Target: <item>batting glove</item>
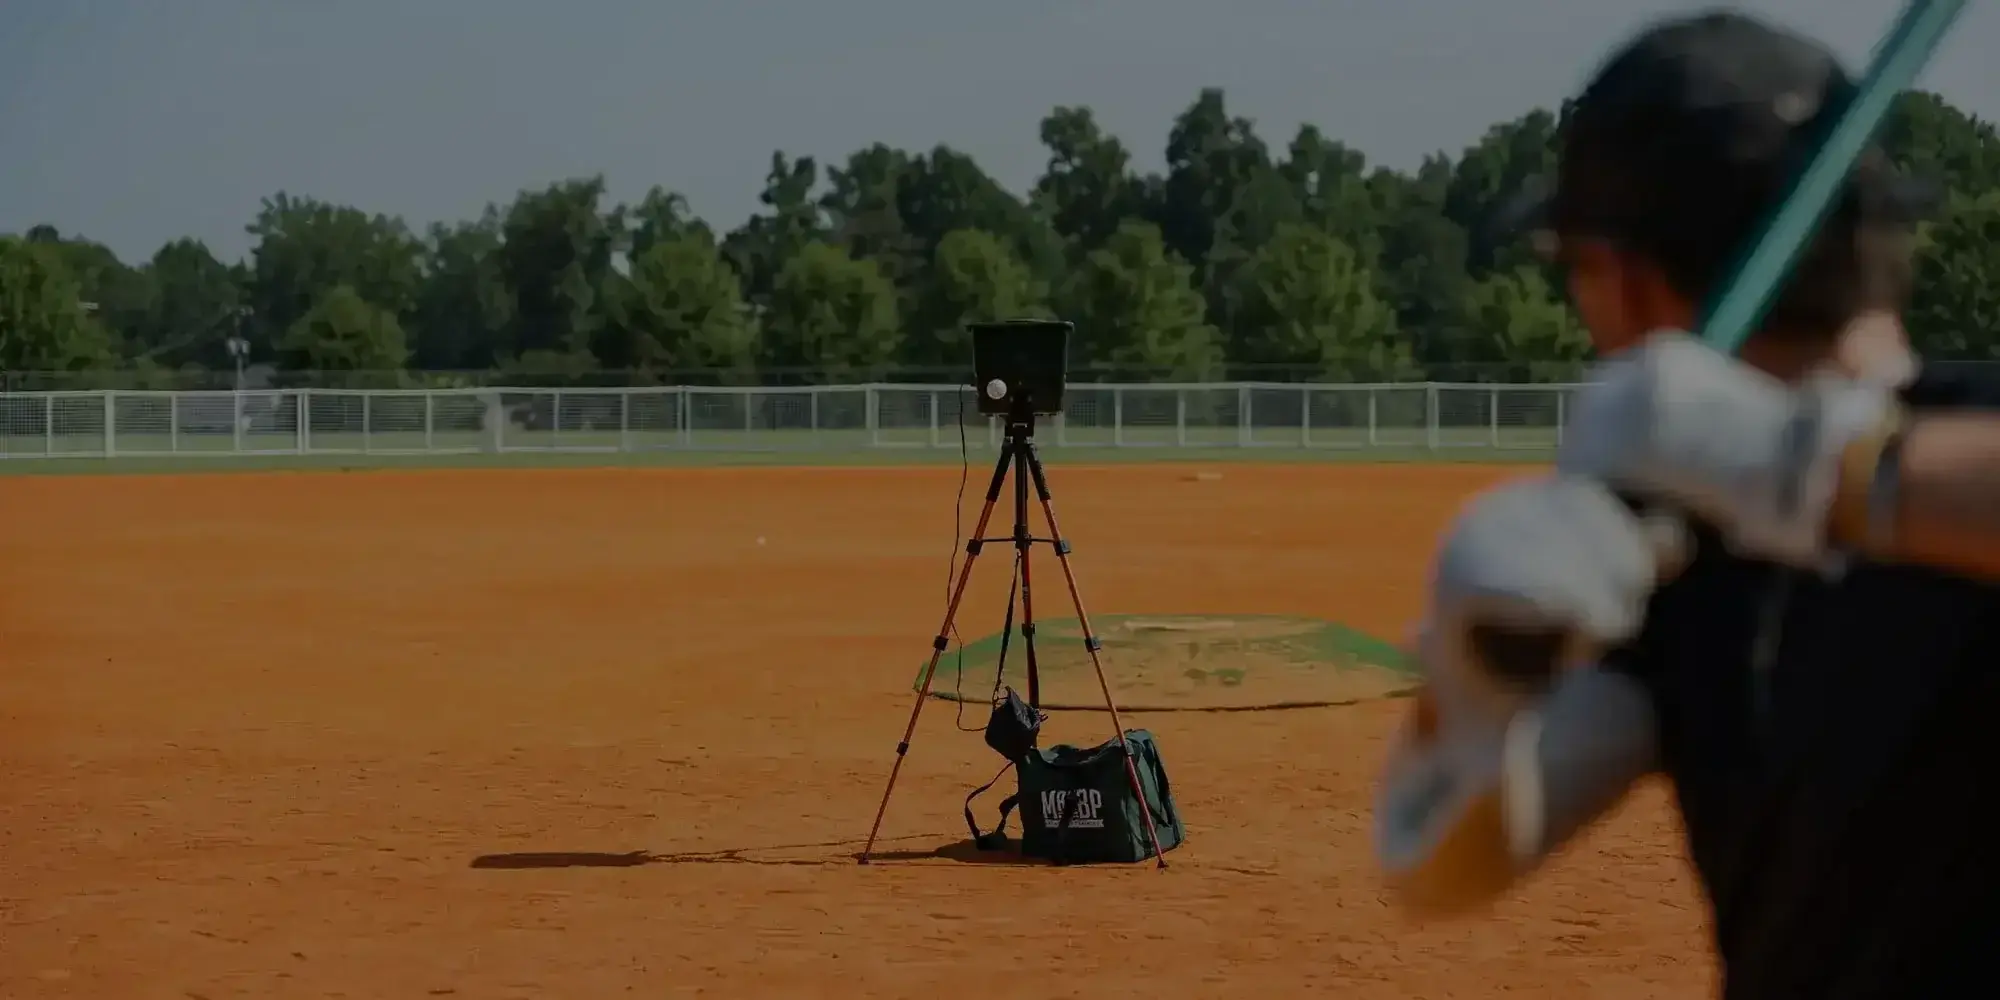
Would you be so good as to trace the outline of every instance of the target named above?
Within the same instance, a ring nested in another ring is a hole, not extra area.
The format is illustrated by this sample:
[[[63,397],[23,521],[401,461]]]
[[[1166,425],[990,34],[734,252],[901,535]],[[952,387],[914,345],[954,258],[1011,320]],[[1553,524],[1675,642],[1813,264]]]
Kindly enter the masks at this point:
[[[1596,478],[1643,496],[1671,501],[1711,523],[1739,549],[1754,556],[1802,566],[1821,565],[1827,553],[1827,520],[1848,446],[1870,434],[1885,434],[1899,415],[1894,392],[1886,386],[1821,372],[1793,387],[1726,356],[1682,332],[1662,332],[1616,358],[1596,366],[1574,409],[1557,464],[1563,473]]]

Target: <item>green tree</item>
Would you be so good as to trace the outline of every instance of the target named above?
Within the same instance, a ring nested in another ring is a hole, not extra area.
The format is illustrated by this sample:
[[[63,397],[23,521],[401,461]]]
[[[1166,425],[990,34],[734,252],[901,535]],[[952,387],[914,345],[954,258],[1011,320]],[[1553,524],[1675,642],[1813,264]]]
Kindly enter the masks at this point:
[[[397,317],[412,308],[421,279],[421,246],[400,220],[310,198],[295,198],[282,192],[264,200],[256,218],[246,230],[255,240],[251,253],[245,303],[251,311],[246,327],[254,354],[268,355],[281,338],[289,344],[297,324],[337,287],[346,287],[350,294],[375,309]]]
[[[26,242],[42,247],[58,261],[77,287],[79,296],[97,324],[109,334],[112,343],[129,357],[143,352],[143,330],[155,293],[145,269],[126,265],[109,247],[86,238],[63,235],[55,226],[43,224],[31,227],[25,235]]]
[[[895,289],[872,262],[854,259],[838,247],[813,241],[790,258],[775,278],[763,324],[762,360],[767,366],[815,370],[833,382],[875,373],[894,358],[901,346]]]
[[[2000,273],[2000,190],[1990,190],[1975,196],[1955,195],[1939,220],[1926,228],[1924,244],[1919,252],[1915,293],[1906,321],[1914,346],[1926,357],[1960,359],[2000,359],[2000,289],[1993,278]]]
[[[1410,350],[1397,336],[1394,309],[1376,296],[1374,277],[1361,254],[1331,235],[1309,226],[1284,225],[1238,274],[1231,360],[1244,363],[1282,365],[1310,370],[1316,381],[1389,381],[1413,375]]]
[[[1473,334],[1459,360],[1476,363],[1483,369],[1447,374],[1460,381],[1482,375],[1500,381],[1569,381],[1580,377],[1590,350],[1589,339],[1572,309],[1548,284],[1537,267],[1525,265],[1504,271],[1496,271],[1470,286],[1463,301],[1463,328]]]
[[[68,270],[59,246],[0,235],[0,372],[74,371],[105,367],[112,361],[110,336],[93,318],[82,297],[82,286]]]
[[[1442,213],[1469,236],[1466,269],[1474,279],[1492,270],[1514,267],[1532,261],[1526,242],[1495,231],[1494,223],[1502,205],[1534,179],[1551,175],[1555,169],[1558,118],[1546,109],[1535,109],[1512,121],[1491,126],[1479,141],[1465,150],[1454,165],[1443,196]]]
[[[1300,126],[1279,169],[1297,201],[1301,220],[1331,235],[1360,253],[1372,266],[1383,252],[1378,206],[1369,188],[1365,156],[1323,135],[1317,127],[1309,124]]]
[[[1222,357],[1220,334],[1205,320],[1206,304],[1192,284],[1193,268],[1169,252],[1159,229],[1148,223],[1128,220],[1102,247],[1088,254],[1064,290],[1062,315],[1078,324],[1076,351],[1086,362],[1179,380],[1194,380],[1215,374]]]
[[[143,313],[128,331],[128,346],[135,358],[169,368],[226,369],[234,364],[227,348],[227,340],[242,333],[249,314],[240,273],[218,259],[201,240],[179,239],[160,247],[145,267],[145,279],[151,293]]]
[[[336,285],[328,291],[288,330],[278,345],[280,361],[287,369],[313,371],[370,372],[392,371],[402,368],[408,356],[405,335],[394,314],[367,301],[360,293],[347,285]]]
[[[828,239],[856,259],[869,260],[900,287],[909,284],[921,269],[922,248],[903,222],[900,204],[901,186],[911,167],[911,157],[905,152],[877,143],[850,155],[845,165],[827,170],[828,189],[819,201],[826,222]]]
[[[715,234],[708,224],[695,216],[686,198],[680,194],[655,186],[649,190],[638,205],[622,212],[631,229],[628,250],[631,259],[642,257],[655,244],[690,238],[714,244]]]
[[[897,192],[899,213],[920,257],[927,261],[934,259],[936,249],[948,234],[962,230],[980,230],[1000,238],[1038,276],[1054,273],[1061,261],[1060,240],[1048,221],[989,176],[972,158],[945,145],[911,159]]]
[[[1382,250],[1376,269],[1383,296],[1396,310],[1399,327],[1410,341],[1420,363],[1428,367],[1449,363],[1463,356],[1469,333],[1463,328],[1464,302],[1472,281],[1467,273],[1468,233],[1444,214],[1444,197],[1452,172],[1450,161],[1440,156],[1428,158],[1413,177],[1381,170],[1370,175],[1368,184],[1382,222],[1380,233]]]
[[[504,241],[502,216],[497,208],[489,205],[479,221],[431,227],[423,249],[422,282],[416,300],[412,321],[413,363],[421,369],[446,371],[489,369],[497,364],[516,310],[513,290],[508,284],[502,250]]]
[[[1912,91],[1901,94],[1883,129],[1880,142],[1892,161],[1909,173],[1942,181],[1959,194],[1976,196],[2000,186],[2000,136],[1993,125],[1955,108],[1934,92]]]
[[[502,241],[498,249],[500,272],[513,297],[513,309],[498,354],[517,358],[532,352],[574,355],[580,364],[590,364],[592,344],[605,320],[604,291],[626,234],[622,209],[604,211],[605,181],[599,176],[559,182],[535,191],[524,191],[506,211],[501,226]]]
[[[723,254],[741,276],[746,297],[758,311],[767,307],[779,273],[787,267],[790,260],[811,244],[827,237],[824,215],[813,193],[819,182],[818,164],[811,156],[793,160],[781,152],[774,152],[760,201],[766,209],[723,238]]]
[[[961,364],[969,358],[970,346],[965,327],[970,323],[1029,316],[1046,316],[1045,290],[1028,269],[999,238],[978,229],[963,229],[947,234],[939,243],[904,345],[903,362],[932,368]]]
[[[526,188],[510,203],[413,235],[401,221],[356,207],[278,193],[259,206],[245,261],[220,260],[197,240],[174,240],[132,266],[101,244],[37,224],[10,246],[11,352],[47,365],[124,365],[128,384],[183,368],[229,370],[228,337],[247,336],[255,359],[309,367],[375,366],[404,355],[420,369],[489,369],[522,379],[580,380],[605,365],[649,371],[714,366],[751,378],[757,365],[868,373],[888,361],[933,366],[962,363],[964,322],[1056,309],[1079,323],[1078,360],[1191,379],[1236,364],[1297,364],[1329,378],[1400,369],[1405,355],[1430,377],[1568,377],[1583,356],[1583,338],[1549,267],[1490,224],[1505,199],[1551,167],[1567,103],[1494,124],[1453,156],[1432,155],[1411,170],[1384,169],[1309,123],[1274,150],[1216,89],[1203,89],[1171,124],[1156,175],[1136,172],[1130,147],[1081,106],[1056,107],[1038,124],[1047,164],[1028,192],[1009,191],[966,153],[943,145],[920,152],[874,142],[834,161],[772,154],[758,213],[720,235],[673,189],[654,185],[634,204],[612,204],[598,176]],[[1901,94],[1882,143],[1899,168],[1943,179],[1951,194],[1945,214],[1919,230],[1917,282],[1908,326],[1930,358],[2000,358],[2000,305],[1988,291],[2000,237],[2000,130],[1930,92]],[[389,342],[392,325],[407,350],[355,346]],[[338,334],[323,351],[299,338]]]
[[[609,366],[656,373],[678,369],[714,369],[726,380],[741,379],[755,361],[755,338],[737,276],[722,259],[715,245],[701,234],[689,234],[655,243],[632,261],[629,275],[613,304],[612,334],[599,356]]]
[[[1168,250],[1197,268],[1203,264],[1213,240],[1216,221],[1235,196],[1236,189],[1254,169],[1269,165],[1269,158],[1249,121],[1230,117],[1223,90],[1206,87],[1172,122],[1165,148],[1167,171],[1148,216],[1159,227]]]
[[[1090,109],[1082,107],[1058,107],[1040,122],[1040,140],[1049,151],[1047,164],[1031,195],[1055,233],[1070,243],[1078,257],[1103,245],[1127,219],[1142,215],[1148,198],[1144,182],[1132,173],[1130,151],[1115,137],[1104,134]]]

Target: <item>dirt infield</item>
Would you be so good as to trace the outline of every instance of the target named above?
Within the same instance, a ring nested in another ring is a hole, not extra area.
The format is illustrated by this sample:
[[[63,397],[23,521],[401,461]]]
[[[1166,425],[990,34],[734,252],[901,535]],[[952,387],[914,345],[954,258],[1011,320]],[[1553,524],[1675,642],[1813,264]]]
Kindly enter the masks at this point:
[[[891,858],[868,869],[853,865],[912,699],[906,686],[943,608],[955,467],[303,473],[0,479],[0,996],[138,998],[619,997],[1253,997],[1702,996],[1711,986],[1699,906],[1660,791],[1652,790],[1487,922],[1412,930],[1380,902],[1366,859],[1366,789],[1397,703],[1287,712],[1134,717],[1158,734],[1192,833],[1168,871],[1001,866],[964,853],[959,800],[996,765],[977,737],[953,732],[953,704],[929,704],[885,826]],[[1091,612],[1302,614],[1396,637],[1415,611],[1432,536],[1466,492],[1518,468],[1229,464],[1210,482],[1168,465],[1050,468]],[[998,628],[1006,569],[991,558],[976,577],[963,628],[969,637]],[[1103,715],[1062,714],[1051,735],[1091,743],[1107,734]],[[1037,593],[1060,609],[1060,579],[1050,561]]]

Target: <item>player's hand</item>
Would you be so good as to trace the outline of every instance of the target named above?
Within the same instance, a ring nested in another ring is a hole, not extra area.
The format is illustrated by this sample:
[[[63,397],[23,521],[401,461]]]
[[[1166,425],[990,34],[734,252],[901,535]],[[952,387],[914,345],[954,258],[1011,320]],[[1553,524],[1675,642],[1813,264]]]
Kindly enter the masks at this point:
[[[1393,740],[1375,793],[1373,839],[1376,858],[1393,900],[1413,915],[1435,917],[1459,914],[1495,898],[1552,852],[1616,805],[1635,781],[1657,766],[1656,724],[1648,694],[1634,679],[1586,664],[1563,672],[1544,695],[1526,696],[1506,710],[1457,686],[1463,672],[1431,659],[1437,647],[1420,647],[1420,660],[1434,680],[1420,693],[1410,718]]]
[[[1679,569],[1683,542],[1676,525],[1642,519],[1598,480],[1560,474],[1506,484],[1475,497],[1453,524],[1436,558],[1425,631],[1429,662],[1441,668],[1467,669],[1502,686],[1536,685],[1563,664],[1593,661],[1603,648],[1624,641],[1637,632],[1652,590]]]
[[[1417,913],[1441,914],[1461,910],[1495,896],[1560,841],[1613,803],[1651,763],[1650,706],[1627,679],[1598,675],[1589,665],[1600,649],[1633,637],[1642,623],[1647,599],[1660,580],[1679,569],[1680,536],[1638,516],[1599,480],[1557,475],[1513,482],[1475,496],[1451,527],[1435,561],[1429,606],[1413,650],[1423,681],[1410,718],[1394,743],[1377,793],[1375,839],[1378,862],[1399,900]],[[1562,706],[1561,721],[1550,736],[1550,707]]]
[[[1794,387],[1717,352],[1684,333],[1662,331],[1630,351],[1597,366],[1574,408],[1557,461],[1561,472],[1596,478],[1646,497],[1670,501],[1714,525],[1748,554],[1799,565],[1813,565],[1825,555],[1828,516],[1838,481],[1843,450],[1861,437],[1878,432],[1894,415],[1897,403],[1890,388],[1823,372]]]

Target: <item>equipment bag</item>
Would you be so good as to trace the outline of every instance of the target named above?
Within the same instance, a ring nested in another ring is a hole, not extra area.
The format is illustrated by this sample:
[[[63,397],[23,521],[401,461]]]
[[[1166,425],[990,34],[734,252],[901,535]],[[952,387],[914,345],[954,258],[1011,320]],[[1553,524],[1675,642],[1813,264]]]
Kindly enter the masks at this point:
[[[1022,827],[1021,854],[1061,863],[1137,862],[1153,857],[1153,846],[1127,771],[1125,750],[1115,738],[1091,749],[1062,745],[1032,751],[1016,762]],[[1127,730],[1125,734],[1162,852],[1174,849],[1185,841],[1186,831],[1172,798],[1169,781],[1153,735],[1147,730]]]

